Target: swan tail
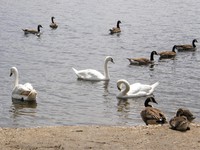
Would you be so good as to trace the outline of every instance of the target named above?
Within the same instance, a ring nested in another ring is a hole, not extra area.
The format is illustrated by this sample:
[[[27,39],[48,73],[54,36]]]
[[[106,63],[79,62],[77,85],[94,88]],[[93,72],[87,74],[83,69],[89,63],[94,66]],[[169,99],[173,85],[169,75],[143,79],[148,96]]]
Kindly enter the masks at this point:
[[[29,94],[27,99],[31,101],[37,100],[36,99],[37,93],[35,89],[31,90],[31,92]]]
[[[155,89],[159,84],[159,82],[157,82],[151,85],[152,89]]]
[[[78,74],[78,70],[76,70],[76,69],[72,67],[72,70],[76,73],[74,74]]]

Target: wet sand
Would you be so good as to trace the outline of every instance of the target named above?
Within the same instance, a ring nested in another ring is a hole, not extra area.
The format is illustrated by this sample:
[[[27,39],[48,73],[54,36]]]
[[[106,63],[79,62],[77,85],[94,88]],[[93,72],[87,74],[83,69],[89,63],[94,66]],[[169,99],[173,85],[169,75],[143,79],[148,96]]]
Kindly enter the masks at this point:
[[[119,150],[148,150],[161,150],[178,150],[176,149],[187,150],[200,149],[200,124],[192,124],[190,125],[191,129],[185,132],[175,131],[170,129],[169,125],[159,126],[161,125],[141,126],[126,127],[116,126],[71,126],[49,127],[23,128],[0,128],[0,149],[5,150],[14,150],[18,149],[23,150],[72,150],[76,149],[80,150],[85,149],[99,149],[108,150],[112,149]]]

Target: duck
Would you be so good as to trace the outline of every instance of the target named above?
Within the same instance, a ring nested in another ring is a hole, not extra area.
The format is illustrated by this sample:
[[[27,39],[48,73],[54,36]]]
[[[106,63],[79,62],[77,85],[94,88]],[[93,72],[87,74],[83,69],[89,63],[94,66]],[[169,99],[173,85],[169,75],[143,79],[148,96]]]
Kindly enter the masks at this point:
[[[132,65],[147,65],[155,63],[154,62],[154,55],[158,55],[159,54],[155,51],[152,51],[150,55],[150,59],[146,58],[127,58],[129,61],[131,66]]]
[[[31,29],[22,29],[24,32],[24,34],[36,34],[36,35],[40,34],[40,28],[43,28],[42,25],[38,25],[37,30]]]
[[[153,106],[148,103],[151,102],[158,104],[155,99],[154,97],[148,97],[145,101],[144,103],[145,109],[141,111],[140,115],[141,115],[142,120],[144,121],[146,125],[153,124],[163,124],[167,123],[166,118],[163,112],[158,109],[153,107]]]
[[[171,118],[169,122],[171,129],[181,131],[185,131],[190,130],[189,124],[190,122],[187,118],[187,117],[183,115],[184,111],[181,109],[182,110],[178,110],[175,117]]]
[[[176,55],[176,50],[175,52],[176,46],[175,44],[172,48],[172,51],[163,51],[159,53],[160,57],[159,59],[170,59],[175,57]]]
[[[176,116],[184,116],[188,118],[186,119],[190,122],[192,122],[195,118],[193,114],[191,113],[189,109],[183,108],[179,108],[177,111]]]
[[[109,29],[110,33],[111,34],[118,33],[122,32],[121,31],[119,24],[122,22],[119,20],[117,22],[117,26],[112,28],[113,29]]]
[[[134,98],[138,97],[142,97],[152,95],[155,89],[159,84],[159,82],[157,82],[151,85],[143,84],[139,83],[135,83],[130,85],[128,81],[124,79],[121,79],[117,81],[117,87],[120,92],[117,96],[117,98],[122,99]]]
[[[19,76],[18,71],[16,67],[12,67],[10,70],[10,76],[14,75],[15,80],[14,81],[14,87],[12,91],[12,97],[14,100],[29,101],[36,101],[37,92],[36,91],[30,83],[20,84],[19,83]]]
[[[49,25],[52,29],[56,29],[58,26],[54,21],[55,17],[51,17],[51,19],[52,23]]]
[[[78,79],[90,81],[109,81],[110,79],[108,68],[108,62],[110,62],[114,63],[114,61],[112,57],[110,56],[106,56],[106,57],[104,61],[104,74],[103,74],[100,72],[94,69],[88,69],[80,70],[76,70],[76,69],[72,67],[73,70],[77,76]]]
[[[176,45],[176,49],[180,52],[194,51],[198,48],[196,47],[195,43],[198,43],[197,39],[195,39],[193,40],[191,46],[190,44],[182,45]]]

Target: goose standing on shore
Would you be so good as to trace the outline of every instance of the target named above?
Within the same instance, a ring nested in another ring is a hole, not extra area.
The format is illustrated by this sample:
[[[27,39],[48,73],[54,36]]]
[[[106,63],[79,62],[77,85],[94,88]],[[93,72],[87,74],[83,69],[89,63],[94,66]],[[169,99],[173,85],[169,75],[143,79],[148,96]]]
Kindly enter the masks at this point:
[[[152,102],[157,104],[156,99],[155,101],[154,97],[149,97],[145,100],[144,107],[145,105],[145,109],[141,111],[140,116],[141,114],[142,120],[147,124],[145,125],[154,124],[162,124],[167,123],[166,118],[163,112],[162,113],[159,109],[152,107],[153,106],[148,103],[151,102]]]
[[[122,22],[119,20],[117,22],[117,26],[112,28],[113,29],[108,30],[110,31],[110,34],[118,33],[122,32],[121,31],[119,24]]]
[[[154,63],[154,55],[158,55],[159,54],[155,51],[152,51],[150,55],[150,59],[146,58],[127,58],[129,61],[131,66],[132,65],[148,65]]]
[[[33,29],[22,29],[24,32],[24,34],[32,34],[39,35],[40,33],[40,28],[43,28],[42,25],[38,25],[37,30]]]
[[[165,51],[158,53],[160,56],[159,60],[160,59],[170,59],[175,57],[176,55],[176,50],[175,52],[176,46],[175,44],[172,49],[172,51]]]
[[[192,45],[188,44],[184,45],[176,45],[176,49],[180,52],[194,51],[198,48],[196,47],[195,43],[199,43],[198,42],[195,38],[192,42]]]
[[[25,85],[19,84],[19,78],[18,71],[16,67],[12,67],[10,70],[10,76],[14,75],[15,79],[14,83],[14,87],[12,93],[12,98],[16,100],[29,101],[35,101],[36,99],[36,97],[37,93],[35,89],[33,89],[32,85],[29,83],[23,84]]]
[[[152,95],[155,89],[159,84],[159,82],[157,82],[151,85],[143,84],[139,83],[135,83],[130,85],[129,82],[124,79],[121,79],[117,81],[117,87],[120,92],[117,96],[117,98],[122,99],[134,98],[139,97],[147,96]]]
[[[54,22],[55,17],[51,17],[51,21],[52,21],[50,25],[49,26],[53,29],[55,29],[59,26],[55,23],[57,22]]]
[[[93,69],[77,70],[74,68],[72,68],[76,75],[77,75],[78,79],[86,80],[91,81],[109,81],[110,79],[108,68],[108,63],[109,61],[113,63],[114,63],[113,58],[111,56],[107,56],[105,59],[104,64],[104,74],[102,74],[102,73],[98,71]]]

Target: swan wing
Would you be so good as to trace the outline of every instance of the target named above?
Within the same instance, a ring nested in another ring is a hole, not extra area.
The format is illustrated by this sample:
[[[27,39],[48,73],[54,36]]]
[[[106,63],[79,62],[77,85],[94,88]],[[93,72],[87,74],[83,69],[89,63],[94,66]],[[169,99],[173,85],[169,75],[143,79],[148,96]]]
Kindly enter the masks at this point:
[[[95,80],[104,79],[105,77],[103,74],[96,70],[92,69],[79,70],[79,71],[73,68],[72,68],[77,76],[78,76],[78,78],[86,80]]]

